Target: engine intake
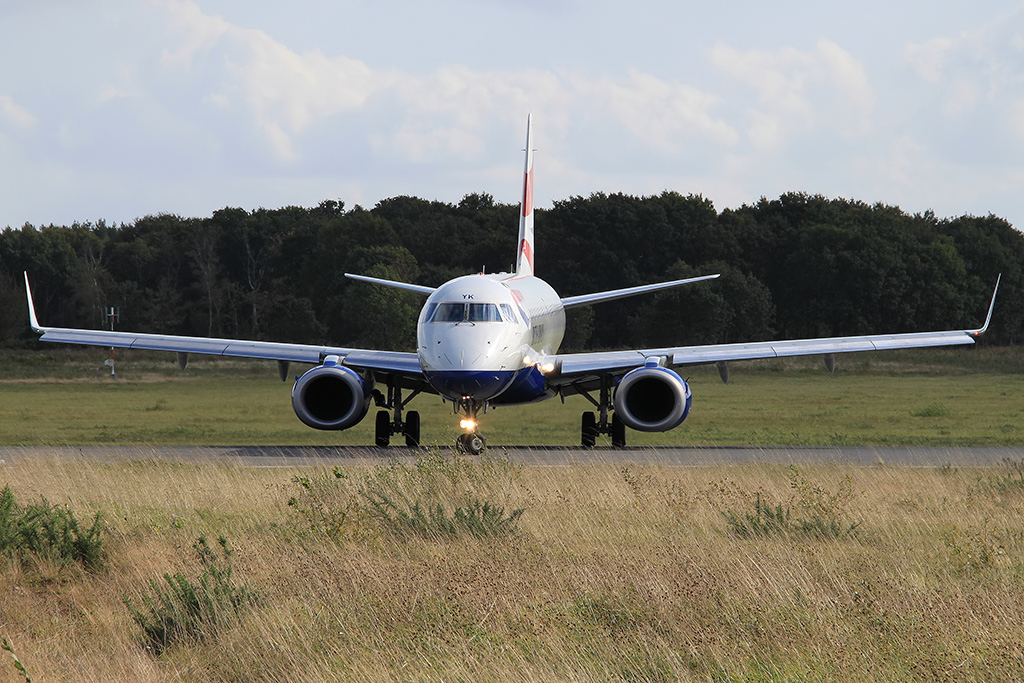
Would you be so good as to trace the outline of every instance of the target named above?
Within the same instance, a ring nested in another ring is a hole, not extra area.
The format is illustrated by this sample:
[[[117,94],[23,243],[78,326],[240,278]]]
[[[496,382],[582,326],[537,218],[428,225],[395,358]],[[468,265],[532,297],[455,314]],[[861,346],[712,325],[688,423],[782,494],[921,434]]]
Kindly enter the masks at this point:
[[[644,367],[629,372],[621,380],[615,392],[613,402],[615,411],[626,425],[638,431],[659,432],[671,430],[683,422],[688,415],[691,405],[692,396],[688,383],[672,370],[662,367]]]
[[[371,387],[352,369],[329,362],[310,369],[297,380],[292,391],[293,410],[301,421],[312,428],[324,430],[341,430],[349,428],[360,422],[367,413],[370,405]]]

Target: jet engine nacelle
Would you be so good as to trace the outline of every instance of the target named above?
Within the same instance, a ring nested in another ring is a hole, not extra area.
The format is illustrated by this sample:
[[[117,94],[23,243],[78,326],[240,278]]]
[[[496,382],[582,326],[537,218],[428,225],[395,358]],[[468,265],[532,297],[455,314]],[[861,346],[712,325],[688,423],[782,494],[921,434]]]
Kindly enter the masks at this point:
[[[688,383],[672,370],[657,366],[649,366],[631,371],[622,378],[615,392],[613,401],[615,411],[626,425],[638,431],[661,432],[670,430],[681,424],[688,414],[691,406],[692,395]]]
[[[292,391],[292,402],[295,413],[301,421],[312,428],[324,430],[341,430],[349,428],[361,421],[369,410],[372,387],[360,375],[350,368],[338,365],[336,360],[329,359],[322,365],[310,369],[297,380]]]

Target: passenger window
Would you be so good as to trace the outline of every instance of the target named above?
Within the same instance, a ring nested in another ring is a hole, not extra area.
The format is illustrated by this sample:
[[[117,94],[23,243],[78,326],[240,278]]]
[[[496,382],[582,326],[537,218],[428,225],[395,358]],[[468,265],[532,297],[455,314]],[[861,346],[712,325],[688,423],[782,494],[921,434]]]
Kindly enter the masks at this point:
[[[461,322],[464,318],[464,312],[465,306],[461,303],[440,303],[437,308],[430,322]]]
[[[488,303],[473,303],[469,305],[469,315],[468,320],[471,322],[500,322],[501,318],[496,304]]]

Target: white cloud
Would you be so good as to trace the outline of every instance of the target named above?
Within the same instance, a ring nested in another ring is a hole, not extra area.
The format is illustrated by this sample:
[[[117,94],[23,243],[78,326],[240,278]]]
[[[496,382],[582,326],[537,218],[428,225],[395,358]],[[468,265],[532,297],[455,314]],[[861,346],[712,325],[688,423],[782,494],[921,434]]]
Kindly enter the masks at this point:
[[[435,161],[440,158],[449,156],[465,159],[473,158],[483,152],[483,143],[479,136],[457,126],[439,127],[418,125],[413,121],[408,121],[387,140],[382,142],[382,146],[389,146],[392,151],[400,150],[406,158],[414,162]]]
[[[968,79],[957,79],[951,83],[943,108],[944,113],[951,117],[970,111],[978,104],[981,98],[981,94],[977,85]]]
[[[19,126],[25,127],[30,126],[36,121],[30,112],[18,104],[12,97],[4,95],[0,95],[0,114],[2,114],[9,120]]]
[[[926,148],[909,136],[903,136],[895,141],[881,158],[864,169],[866,177],[874,179],[879,189],[893,185],[903,188],[908,188],[913,186],[921,169],[927,166],[925,162]]]
[[[375,149],[401,153],[411,161],[442,157],[465,159],[479,155],[484,147],[482,134],[497,120],[520,122],[526,111],[542,113],[555,130],[565,130],[572,112],[601,110],[609,113],[653,148],[677,151],[687,140],[708,139],[721,146],[735,145],[740,137],[730,125],[712,114],[720,99],[686,84],[670,83],[633,69],[625,79],[595,78],[528,69],[516,71],[478,71],[462,65],[446,65],[422,76],[406,72],[375,69],[360,61],[343,56],[329,57],[317,49],[299,54],[262,31],[232,26],[219,17],[206,15],[192,0],[163,0],[164,6],[182,43],[164,51],[163,64],[171,70],[186,70],[191,78],[203,80],[211,90],[204,98],[222,109],[241,98],[280,160],[299,162],[295,139],[315,124],[340,114],[365,112],[375,99],[393,98],[402,109],[390,112],[393,129],[371,133]]]
[[[936,38],[921,44],[909,43],[904,50],[905,58],[916,74],[939,92],[944,100],[942,109],[947,115],[956,116],[980,106],[1000,105],[1006,97],[1017,97],[1024,92],[1024,9],[1018,7],[1015,11],[983,26],[956,35]]]
[[[818,44],[818,54],[823,63],[826,78],[835,92],[835,98],[839,112],[834,109],[830,112],[839,123],[840,131],[848,137],[864,133],[870,129],[870,122],[877,99],[862,65],[850,54],[834,43],[823,39]]]
[[[1024,143],[1024,98],[1019,98],[1011,104],[1009,111],[1010,120],[1011,124],[1011,128],[1015,134],[1018,142]]]
[[[299,54],[276,41],[263,31],[230,25],[221,18],[204,14],[197,5],[189,0],[165,0],[164,4],[176,30],[186,37],[184,44],[164,52],[163,62],[168,67],[194,71],[212,81],[207,99],[222,107],[231,102],[231,94],[239,89],[269,142],[282,160],[295,160],[292,136],[302,132],[313,122],[362,107],[372,95],[389,87],[395,78],[392,74],[372,71],[362,62],[344,57],[327,58],[319,49]]]
[[[200,50],[207,50],[232,30],[232,26],[222,18],[204,14],[197,4],[189,0],[156,0],[157,5],[163,7],[172,27],[188,36],[188,41],[175,50],[165,49],[163,53],[163,61],[168,64],[188,65]]]
[[[721,101],[718,97],[686,84],[670,83],[632,69],[627,80],[619,80],[608,77],[593,79],[578,77],[572,79],[576,91],[584,101],[585,107],[596,106],[612,114],[634,135],[653,147],[671,152],[680,151],[683,141],[697,139],[709,139],[719,146],[734,146],[740,137],[729,124],[711,113]]]
[[[937,82],[942,74],[947,54],[955,44],[952,38],[936,38],[922,45],[911,43],[905,49],[905,57],[912,67],[920,77],[930,82]]]
[[[747,131],[748,136],[754,148],[758,150],[768,150],[780,147],[785,137],[782,116],[751,109],[749,113],[749,123]]]
[[[821,127],[834,129],[847,138],[868,132],[877,99],[862,65],[848,52],[833,42],[824,39],[819,41],[814,52],[803,52],[789,47],[774,51],[741,51],[720,43],[711,50],[711,61],[723,72],[750,87],[756,94],[756,102],[748,107],[749,123],[747,133],[755,148],[764,151],[780,147],[790,135],[806,133],[809,128]]]

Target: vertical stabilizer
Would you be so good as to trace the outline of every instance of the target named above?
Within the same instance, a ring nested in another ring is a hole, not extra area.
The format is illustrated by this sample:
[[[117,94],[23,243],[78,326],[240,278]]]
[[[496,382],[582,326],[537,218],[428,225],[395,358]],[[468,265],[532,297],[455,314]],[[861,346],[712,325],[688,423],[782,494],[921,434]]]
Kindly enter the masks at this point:
[[[532,131],[532,113],[528,118],[523,191],[522,197],[516,275],[521,276],[534,276],[535,263],[534,258],[534,193]]]

